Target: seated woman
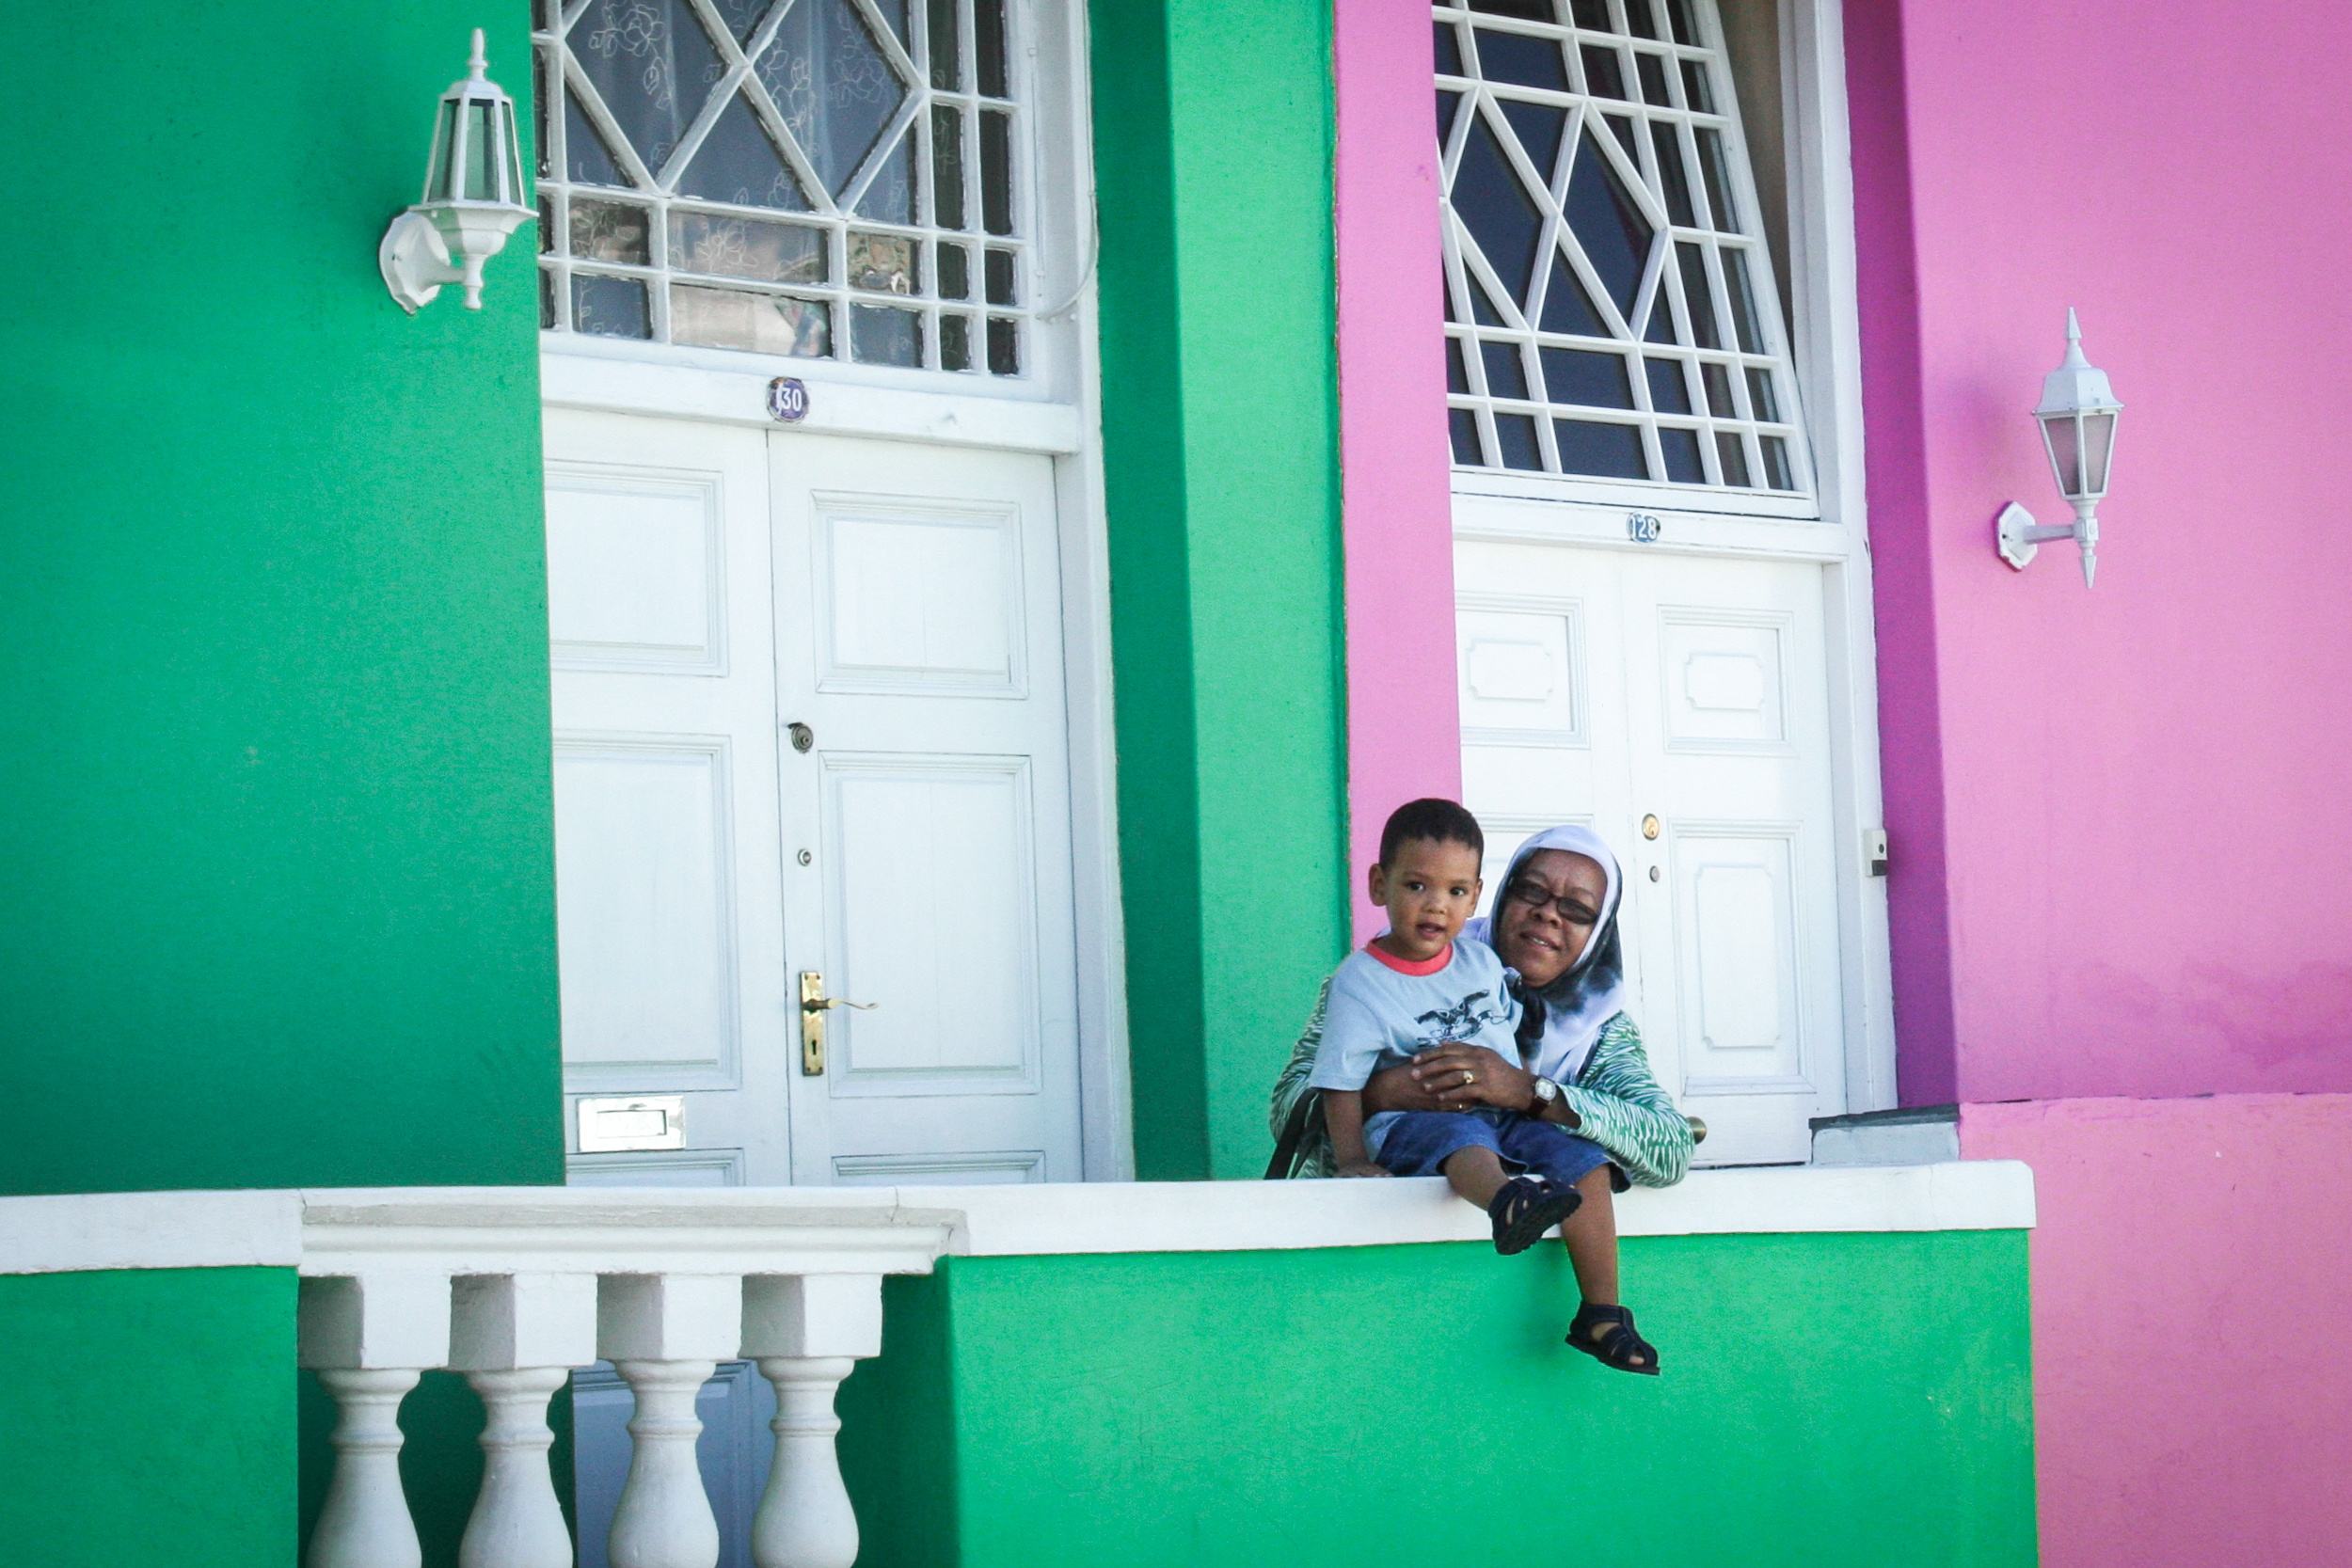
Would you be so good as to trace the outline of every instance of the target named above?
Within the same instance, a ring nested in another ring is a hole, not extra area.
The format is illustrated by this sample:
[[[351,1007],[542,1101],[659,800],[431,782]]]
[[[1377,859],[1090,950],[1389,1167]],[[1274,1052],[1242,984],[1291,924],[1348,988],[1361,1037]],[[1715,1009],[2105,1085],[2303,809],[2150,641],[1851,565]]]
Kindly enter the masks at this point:
[[[1658,1359],[1619,1301],[1613,1194],[1630,1185],[1669,1186],[1685,1175],[1693,1150],[1692,1129],[1650,1072],[1638,1029],[1626,1011],[1617,915],[1623,880],[1614,854],[1591,830],[1567,825],[1537,833],[1519,847],[1495,891],[1488,918],[1469,922],[1460,935],[1489,942],[1517,978],[1515,991],[1525,1009],[1518,1034],[1519,1062],[1483,1048],[1451,1043],[1375,1075],[1363,1089],[1364,1111],[1457,1111],[1485,1105],[1550,1120],[1600,1147],[1611,1160],[1577,1184],[1585,1200],[1562,1227],[1583,1300],[1568,1343],[1619,1370],[1655,1374]],[[1326,1001],[1321,998],[1274,1092],[1271,1122],[1279,1146],[1270,1176],[1335,1174],[1328,1140],[1310,1081],[1321,1043]]]

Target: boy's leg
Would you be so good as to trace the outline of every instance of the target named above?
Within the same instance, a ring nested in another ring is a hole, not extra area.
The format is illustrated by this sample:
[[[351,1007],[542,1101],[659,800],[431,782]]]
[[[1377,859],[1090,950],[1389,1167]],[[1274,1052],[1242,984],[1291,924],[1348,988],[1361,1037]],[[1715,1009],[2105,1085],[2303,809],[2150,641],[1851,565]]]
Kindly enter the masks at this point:
[[[1613,1216],[1611,1167],[1605,1164],[1586,1173],[1575,1185],[1585,1201],[1562,1226],[1562,1233],[1583,1302],[1598,1306],[1618,1306],[1618,1249]],[[1613,1333],[1616,1325],[1611,1323],[1604,1327]]]
[[[1496,1150],[1481,1145],[1461,1148],[1447,1158],[1439,1167],[1456,1194],[1483,1210],[1488,1209],[1507,1179]]]

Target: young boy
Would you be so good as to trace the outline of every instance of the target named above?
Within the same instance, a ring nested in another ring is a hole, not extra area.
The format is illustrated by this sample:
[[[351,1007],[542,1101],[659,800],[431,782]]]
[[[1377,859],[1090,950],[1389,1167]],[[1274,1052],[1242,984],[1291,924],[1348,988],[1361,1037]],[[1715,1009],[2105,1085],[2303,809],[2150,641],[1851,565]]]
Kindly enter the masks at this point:
[[[1391,927],[1343,963],[1330,981],[1324,1032],[1310,1085],[1323,1092],[1325,1117],[1341,1177],[1444,1174],[1455,1193],[1490,1213],[1496,1250],[1508,1256],[1524,1250],[1581,1205],[1575,1181],[1593,1168],[1592,1147],[1555,1125],[1493,1110],[1363,1114],[1361,1089],[1374,1074],[1446,1042],[1483,1046],[1517,1062],[1519,1005],[1508,992],[1504,966],[1486,943],[1454,940],[1480,897],[1484,835],[1473,816],[1453,801],[1425,798],[1398,808],[1384,827],[1379,862],[1369,870],[1370,895],[1387,909]],[[1505,1160],[1525,1173],[1507,1175]]]

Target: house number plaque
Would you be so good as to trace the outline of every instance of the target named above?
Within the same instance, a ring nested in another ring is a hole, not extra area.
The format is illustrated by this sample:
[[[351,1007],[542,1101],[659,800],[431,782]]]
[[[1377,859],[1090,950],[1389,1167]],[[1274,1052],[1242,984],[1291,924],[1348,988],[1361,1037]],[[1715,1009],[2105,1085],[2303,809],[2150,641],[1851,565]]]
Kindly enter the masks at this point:
[[[788,377],[776,377],[770,382],[767,391],[767,407],[772,418],[780,422],[794,423],[802,421],[809,411],[810,402],[808,389],[800,379]]]

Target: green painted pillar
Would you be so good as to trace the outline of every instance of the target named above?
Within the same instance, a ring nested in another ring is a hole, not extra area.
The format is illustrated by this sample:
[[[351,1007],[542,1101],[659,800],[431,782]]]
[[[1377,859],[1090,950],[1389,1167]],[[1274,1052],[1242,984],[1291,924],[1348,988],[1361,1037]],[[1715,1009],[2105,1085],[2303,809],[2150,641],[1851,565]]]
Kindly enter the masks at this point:
[[[1096,0],[1089,9],[1099,204],[1104,451],[1110,546],[1127,974],[1137,1174],[1149,1180],[1257,1176],[1267,1155],[1266,1093],[1345,938],[1343,638],[1338,496],[1328,8],[1321,0]]]

